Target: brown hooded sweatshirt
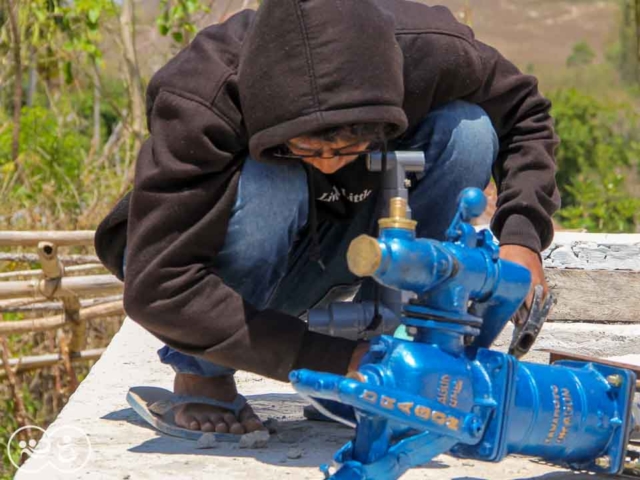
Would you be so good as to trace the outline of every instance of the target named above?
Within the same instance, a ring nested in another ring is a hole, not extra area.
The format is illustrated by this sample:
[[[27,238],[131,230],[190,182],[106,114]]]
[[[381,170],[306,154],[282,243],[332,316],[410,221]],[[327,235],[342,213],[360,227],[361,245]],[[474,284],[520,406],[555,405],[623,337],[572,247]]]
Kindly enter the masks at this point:
[[[95,237],[98,254],[111,271],[122,279],[123,249],[128,245],[124,305],[129,315],[165,343],[178,350],[221,364],[286,381],[290,369],[305,368],[344,373],[355,343],[310,332],[303,320],[272,310],[259,311],[221,281],[210,264],[223,245],[243,161],[248,152],[257,160],[275,161],[269,150],[294,137],[320,129],[351,123],[382,122],[393,125],[397,136],[410,131],[433,109],[459,98],[479,105],[489,114],[500,140],[500,153],[493,172],[499,188],[498,208],[491,227],[503,244],[519,244],[538,252],[549,244],[553,235],[551,215],[560,204],[555,181],[554,149],[557,143],[549,113],[550,103],[539,94],[535,78],[522,74],[494,49],[474,39],[471,29],[457,22],[448,9],[399,0],[265,0],[257,12],[242,11],[222,24],[209,27],[152,78],[147,93],[147,111],[150,136],[141,149],[137,163],[134,189],[101,224]]]

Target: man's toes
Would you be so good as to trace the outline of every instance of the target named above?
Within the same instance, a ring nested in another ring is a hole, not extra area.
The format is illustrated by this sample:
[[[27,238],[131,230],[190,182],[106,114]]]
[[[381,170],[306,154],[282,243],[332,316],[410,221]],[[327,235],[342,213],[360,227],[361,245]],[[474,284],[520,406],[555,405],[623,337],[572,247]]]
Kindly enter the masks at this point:
[[[181,426],[188,428],[192,430],[200,430],[201,426],[197,419],[192,415],[185,415],[180,423],[176,422],[177,423]]]
[[[215,429],[216,433],[229,433],[229,427],[226,422],[222,421],[219,421],[216,425]]]
[[[228,412],[223,415],[223,417],[224,421],[230,426],[236,423],[238,423],[238,421],[233,413]]]
[[[241,424],[236,421],[236,422],[229,426],[229,433],[239,435],[241,435],[245,433],[245,429],[242,424]]]
[[[234,434],[244,434],[244,429],[237,419],[235,415],[230,412],[226,412],[228,413],[223,414],[223,418],[228,428],[228,432]]]
[[[175,415],[175,422],[179,427],[186,428],[193,430],[200,430],[200,424],[195,416],[189,413],[185,412],[184,408],[177,408]]]
[[[260,420],[253,411],[250,406],[246,406],[240,413],[239,419],[246,432],[250,433],[257,430],[261,430],[266,429]]]
[[[247,433],[250,433],[259,430],[264,430],[265,428],[259,418],[255,416],[249,417],[243,420],[242,424]]]
[[[204,432],[214,432],[216,429],[216,425],[210,421],[205,421],[201,426],[201,430]]]
[[[262,423],[260,419],[254,414],[252,410],[247,411],[249,412],[242,412],[241,417],[241,422],[243,426],[247,433],[250,433],[254,431],[261,430],[265,428]]]
[[[219,432],[218,427],[223,422],[222,415],[216,413],[208,414],[203,412],[196,417],[201,425],[201,430],[204,432],[212,432],[225,433],[223,432]]]

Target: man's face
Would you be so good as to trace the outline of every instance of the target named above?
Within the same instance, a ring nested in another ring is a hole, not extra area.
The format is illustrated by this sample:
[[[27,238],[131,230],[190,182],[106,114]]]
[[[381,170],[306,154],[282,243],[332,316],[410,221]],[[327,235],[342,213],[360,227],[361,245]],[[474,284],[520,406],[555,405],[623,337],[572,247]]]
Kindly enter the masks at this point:
[[[366,141],[359,141],[352,139],[345,139],[337,138],[331,141],[325,141],[317,138],[306,136],[301,136],[291,139],[286,143],[292,154],[303,156],[302,160],[326,174],[331,174],[355,160],[358,156],[358,152],[365,151],[371,142]],[[353,152],[355,155],[343,155]]]

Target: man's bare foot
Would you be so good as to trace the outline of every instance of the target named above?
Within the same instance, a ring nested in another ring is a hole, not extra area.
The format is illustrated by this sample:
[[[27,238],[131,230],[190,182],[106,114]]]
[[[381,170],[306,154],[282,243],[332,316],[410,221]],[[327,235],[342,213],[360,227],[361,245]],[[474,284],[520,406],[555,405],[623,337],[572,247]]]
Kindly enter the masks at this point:
[[[185,428],[207,432],[242,434],[264,429],[263,424],[248,404],[242,409],[238,417],[227,410],[203,404],[188,404],[175,407],[175,421],[178,426]],[[212,377],[203,377],[195,375],[177,373],[174,382],[174,393],[181,395],[205,396],[220,401],[231,402],[238,396],[234,376]]]

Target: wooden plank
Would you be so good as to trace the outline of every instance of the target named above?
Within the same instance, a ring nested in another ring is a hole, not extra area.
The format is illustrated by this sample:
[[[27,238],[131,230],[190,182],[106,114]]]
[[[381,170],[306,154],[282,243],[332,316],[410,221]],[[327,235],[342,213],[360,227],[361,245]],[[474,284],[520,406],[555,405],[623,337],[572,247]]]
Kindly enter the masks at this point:
[[[94,242],[94,231],[0,231],[0,247],[37,246],[39,242],[46,241],[52,242],[59,246],[93,246]]]
[[[550,319],[559,321],[604,322],[640,322],[640,272],[624,271],[602,271],[546,268],[546,276],[549,284],[557,299],[557,303],[551,313]]]

